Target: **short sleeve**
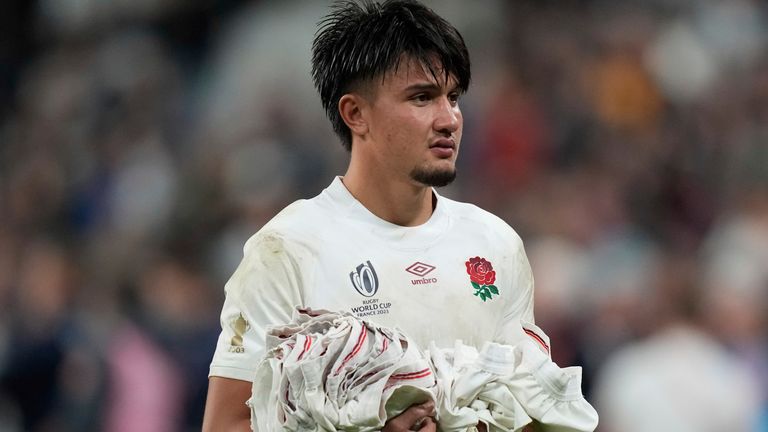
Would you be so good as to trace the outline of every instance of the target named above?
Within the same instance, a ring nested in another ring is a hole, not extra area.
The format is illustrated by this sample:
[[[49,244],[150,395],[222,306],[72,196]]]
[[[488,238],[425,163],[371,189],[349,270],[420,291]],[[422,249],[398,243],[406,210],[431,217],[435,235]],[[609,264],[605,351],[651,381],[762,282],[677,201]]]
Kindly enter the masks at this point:
[[[513,295],[506,298],[505,308],[494,333],[493,341],[499,343],[513,345],[517,342],[516,337],[521,321],[534,323],[534,281],[532,271],[521,239],[515,233],[512,246],[513,251],[510,261],[506,264],[509,268],[509,275],[510,285],[513,289]]]
[[[304,288],[311,272],[312,262],[306,250],[292,243],[279,234],[259,232],[246,243],[243,260],[225,286],[226,295],[220,319],[222,329],[210,367],[209,375],[251,381],[257,366],[264,353],[266,330],[268,326],[284,324],[290,321],[293,310],[304,303]]]

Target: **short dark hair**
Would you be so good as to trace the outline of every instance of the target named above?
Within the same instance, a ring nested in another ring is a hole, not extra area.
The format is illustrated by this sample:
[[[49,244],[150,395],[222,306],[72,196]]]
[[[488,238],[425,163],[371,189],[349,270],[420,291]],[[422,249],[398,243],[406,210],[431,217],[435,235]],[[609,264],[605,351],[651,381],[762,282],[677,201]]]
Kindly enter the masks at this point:
[[[446,80],[453,74],[457,82],[458,90],[463,93],[467,90],[471,78],[469,54],[462,37],[453,26],[424,5],[412,0],[387,0],[382,2],[345,0],[334,3],[331,12],[321,20],[312,46],[312,78],[321,98],[322,104],[336,132],[347,150],[351,150],[352,140],[351,132],[343,120],[338,110],[338,102],[343,95],[353,90],[354,86],[362,84],[397,68],[404,55],[423,64],[436,79],[443,72]]]

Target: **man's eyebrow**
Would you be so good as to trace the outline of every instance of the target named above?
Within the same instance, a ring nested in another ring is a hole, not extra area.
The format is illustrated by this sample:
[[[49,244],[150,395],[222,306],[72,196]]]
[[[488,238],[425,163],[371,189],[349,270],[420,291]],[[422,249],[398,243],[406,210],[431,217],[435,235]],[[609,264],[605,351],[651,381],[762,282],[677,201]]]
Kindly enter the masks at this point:
[[[424,91],[440,91],[442,88],[435,83],[429,82],[425,82],[421,83],[416,83],[409,86],[404,89],[405,92]],[[454,84],[448,91],[455,91],[458,86]]]

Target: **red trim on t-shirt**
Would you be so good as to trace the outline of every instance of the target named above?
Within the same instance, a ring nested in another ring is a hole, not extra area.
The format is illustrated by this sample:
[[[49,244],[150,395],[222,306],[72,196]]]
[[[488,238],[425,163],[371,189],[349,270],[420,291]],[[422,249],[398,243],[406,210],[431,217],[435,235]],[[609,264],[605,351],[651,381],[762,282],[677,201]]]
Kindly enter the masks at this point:
[[[524,332],[536,340],[546,351],[547,353],[551,352],[549,347],[543,339],[537,334],[533,331],[525,328],[523,328]]]
[[[345,358],[342,363],[336,371],[334,375],[338,375],[343,367],[359,352],[362,347],[367,336],[367,330],[364,326],[361,328],[361,332],[355,345],[353,349]]]

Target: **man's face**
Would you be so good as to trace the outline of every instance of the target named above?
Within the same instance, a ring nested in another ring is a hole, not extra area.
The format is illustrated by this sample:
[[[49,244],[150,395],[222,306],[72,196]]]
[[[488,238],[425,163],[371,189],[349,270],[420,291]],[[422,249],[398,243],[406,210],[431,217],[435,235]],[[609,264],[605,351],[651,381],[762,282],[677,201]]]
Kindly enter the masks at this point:
[[[374,79],[368,122],[372,154],[380,167],[390,172],[398,178],[406,178],[421,185],[442,186],[449,184],[457,174],[455,165],[462,133],[463,119],[458,104],[459,90],[453,75],[447,81],[438,73],[438,80],[418,62],[404,60],[396,71],[387,73],[384,79]]]

